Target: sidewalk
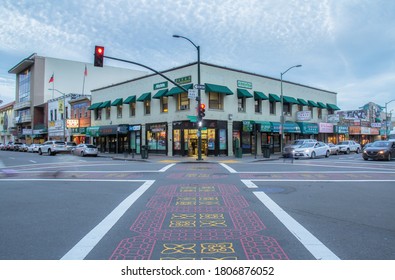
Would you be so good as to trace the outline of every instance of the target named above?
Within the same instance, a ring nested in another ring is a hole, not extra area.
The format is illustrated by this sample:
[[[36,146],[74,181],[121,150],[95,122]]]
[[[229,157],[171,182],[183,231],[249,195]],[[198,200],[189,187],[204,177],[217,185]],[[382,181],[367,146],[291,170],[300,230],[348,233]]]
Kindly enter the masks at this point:
[[[235,163],[248,163],[279,160],[281,153],[270,154],[270,158],[263,158],[262,154],[257,156],[249,154],[243,154],[242,158],[237,158],[234,156],[203,156],[201,161],[198,161],[196,156],[192,157],[183,156],[170,156],[154,154],[149,154],[147,159],[142,159],[141,155],[123,154],[117,154],[100,153],[98,157],[106,157],[111,158],[114,160],[132,161],[147,162],[156,162],[179,163]]]

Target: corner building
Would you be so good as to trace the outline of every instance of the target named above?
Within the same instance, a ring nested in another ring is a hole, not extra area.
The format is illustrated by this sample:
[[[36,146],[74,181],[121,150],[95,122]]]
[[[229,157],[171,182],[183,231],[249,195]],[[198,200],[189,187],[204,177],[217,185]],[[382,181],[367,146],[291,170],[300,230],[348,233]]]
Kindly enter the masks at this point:
[[[183,91],[157,74],[151,74],[116,84],[92,90],[91,115],[91,126],[89,130],[101,152],[118,153],[140,153],[142,148],[148,147],[150,153],[169,155],[192,156],[197,155],[198,124],[196,120],[197,110],[197,100],[188,97],[188,93]],[[240,148],[244,154],[262,154],[261,144],[269,144],[272,152],[280,152],[280,142],[281,88],[279,79],[201,62],[201,83],[205,89],[201,91],[201,103],[205,104],[206,110],[202,125],[202,153],[207,156],[234,155],[235,149]],[[284,129],[286,142],[301,138],[313,138],[328,141],[327,130],[324,135],[319,133],[320,123],[325,123],[334,112],[341,109],[337,107],[337,93],[283,80]],[[192,89],[197,82],[197,62],[160,72],[181,86],[186,89]]]

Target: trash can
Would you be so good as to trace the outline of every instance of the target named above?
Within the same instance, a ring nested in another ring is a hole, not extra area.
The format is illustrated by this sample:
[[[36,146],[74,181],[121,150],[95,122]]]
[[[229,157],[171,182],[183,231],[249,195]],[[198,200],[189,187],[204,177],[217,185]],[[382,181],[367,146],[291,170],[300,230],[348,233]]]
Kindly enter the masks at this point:
[[[263,144],[261,146],[264,159],[265,158],[270,158],[270,144]]]
[[[142,145],[141,150],[141,158],[144,159],[148,159],[148,146],[146,145]]]
[[[236,158],[242,158],[242,148],[240,147],[236,147],[235,150],[235,154]]]

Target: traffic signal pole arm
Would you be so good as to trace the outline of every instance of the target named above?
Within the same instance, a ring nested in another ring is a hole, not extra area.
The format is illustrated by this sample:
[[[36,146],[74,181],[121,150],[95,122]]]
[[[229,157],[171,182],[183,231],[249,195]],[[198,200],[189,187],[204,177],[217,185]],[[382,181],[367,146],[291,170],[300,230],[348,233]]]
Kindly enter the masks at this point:
[[[147,69],[159,75],[179,88],[184,92],[188,92],[188,90],[184,88],[180,85],[176,83],[169,78],[164,75],[161,73],[155,70],[150,67],[147,66],[140,63],[135,62],[126,60],[113,57],[107,56],[102,56],[105,58],[114,60],[119,61],[136,65]]]

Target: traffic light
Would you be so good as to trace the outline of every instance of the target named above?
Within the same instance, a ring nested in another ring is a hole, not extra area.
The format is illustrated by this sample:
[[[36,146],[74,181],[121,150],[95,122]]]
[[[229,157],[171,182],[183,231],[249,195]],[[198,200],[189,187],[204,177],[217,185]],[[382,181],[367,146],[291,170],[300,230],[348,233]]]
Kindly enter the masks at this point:
[[[201,103],[198,111],[198,116],[199,120],[202,120],[205,116],[205,104]]]
[[[95,46],[94,62],[94,66],[99,67],[103,67],[104,49],[104,47],[102,46]]]

